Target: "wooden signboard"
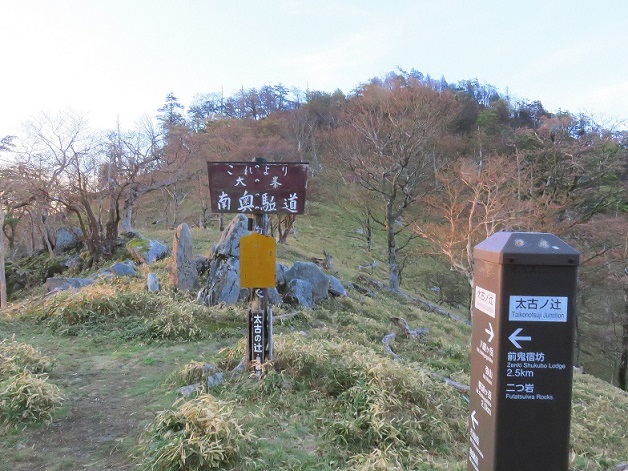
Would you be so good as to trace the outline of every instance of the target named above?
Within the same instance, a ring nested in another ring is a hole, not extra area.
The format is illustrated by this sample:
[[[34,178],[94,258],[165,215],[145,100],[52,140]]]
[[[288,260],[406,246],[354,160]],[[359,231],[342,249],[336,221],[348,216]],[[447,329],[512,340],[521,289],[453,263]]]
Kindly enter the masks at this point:
[[[207,162],[212,212],[219,213],[225,213],[304,214],[308,171],[308,163],[234,162]]]
[[[268,288],[275,288],[276,256],[275,238],[266,236],[266,230],[269,214],[303,214],[305,207],[308,171],[308,163],[269,163],[260,158],[251,162],[207,162],[212,213],[241,213],[250,214],[256,232],[240,238],[240,288],[251,288],[251,306],[248,317],[249,329],[247,347],[247,358],[259,377],[272,359],[273,352],[272,341],[273,334],[272,311],[268,301]]]

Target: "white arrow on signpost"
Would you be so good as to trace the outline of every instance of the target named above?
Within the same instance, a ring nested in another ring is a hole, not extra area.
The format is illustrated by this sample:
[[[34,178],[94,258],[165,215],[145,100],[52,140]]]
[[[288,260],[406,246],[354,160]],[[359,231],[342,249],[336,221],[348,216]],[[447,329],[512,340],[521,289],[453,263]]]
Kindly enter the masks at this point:
[[[516,348],[521,349],[522,349],[522,347],[519,343],[519,341],[530,341],[532,340],[531,336],[521,336],[519,335],[523,329],[521,328],[517,328],[508,338]]]
[[[488,341],[491,342],[494,336],[494,332],[493,327],[491,322],[489,322],[489,328],[485,329],[485,331],[489,336],[489,337]]]
[[[479,423],[475,416],[476,414],[476,410],[473,410],[472,414],[471,415],[472,428],[474,429]]]

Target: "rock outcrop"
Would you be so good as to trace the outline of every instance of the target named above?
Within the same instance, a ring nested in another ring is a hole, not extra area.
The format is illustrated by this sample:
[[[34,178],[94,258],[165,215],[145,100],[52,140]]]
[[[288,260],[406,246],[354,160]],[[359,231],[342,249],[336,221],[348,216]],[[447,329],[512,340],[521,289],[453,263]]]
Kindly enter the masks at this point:
[[[234,304],[239,300],[247,297],[249,291],[240,289],[239,241],[242,236],[249,234],[248,227],[248,218],[242,213],[233,218],[223,233],[218,243],[213,249],[209,265],[209,275],[206,285],[198,293],[197,300],[210,306],[222,303]]]
[[[239,242],[241,237],[249,234],[248,228],[247,217],[243,215],[237,215],[223,233],[219,242],[214,248],[209,263],[209,275],[206,285],[198,294],[197,299],[208,305],[213,305],[221,303],[233,304],[248,297],[249,289],[240,289],[240,249]],[[330,294],[336,296],[346,296],[346,290],[340,281],[335,277],[325,274],[319,266],[312,262],[296,261],[290,269],[279,262],[276,266],[275,287],[268,290],[268,299],[270,304],[287,303],[301,305],[308,308],[315,308],[315,304],[328,298]]]
[[[170,280],[174,288],[180,291],[188,292],[199,288],[199,284],[198,273],[193,255],[192,246],[192,235],[189,227],[185,222],[177,227],[175,233],[173,241],[172,258],[172,264],[170,268]]]
[[[75,228],[61,227],[57,231],[54,249],[54,255],[60,255],[72,249],[80,249],[82,246],[82,232],[80,228],[76,227]]]
[[[156,240],[150,239],[141,236],[131,239],[126,245],[127,250],[133,259],[140,263],[151,264],[168,256],[170,252],[167,246],[161,242]]]

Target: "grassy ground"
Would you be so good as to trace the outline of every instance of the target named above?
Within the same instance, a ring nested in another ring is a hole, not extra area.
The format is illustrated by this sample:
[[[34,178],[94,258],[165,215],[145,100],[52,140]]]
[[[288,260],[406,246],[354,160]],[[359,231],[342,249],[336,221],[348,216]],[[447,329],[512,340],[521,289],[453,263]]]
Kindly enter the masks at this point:
[[[104,282],[75,293],[43,298],[41,291],[14,304],[0,323],[0,337],[31,345],[54,362],[46,381],[58,386],[66,399],[54,413],[51,423],[15,421],[3,424],[0,433],[0,470],[136,469],[150,466],[163,437],[178,437],[169,415],[171,429],[157,429],[167,418],[160,411],[181,412],[181,406],[203,400],[220,401],[215,416],[231,427],[225,432],[234,445],[217,461],[224,470],[319,470],[370,469],[465,470],[468,410],[464,394],[432,375],[436,373],[468,385],[470,326],[436,313],[425,312],[413,301],[370,286],[372,297],[350,288],[348,298],[331,298],[314,310],[277,308],[275,328],[275,365],[261,381],[246,374],[230,374],[243,356],[246,306],[206,308],[195,305],[192,299],[172,292],[167,285],[168,260],[153,265],[166,289],[157,296],[143,292],[143,280]],[[571,464],[572,470],[603,470],[628,458],[628,395],[589,375],[575,375]],[[315,204],[297,222],[297,236],[278,248],[278,259],[285,264],[322,256],[323,249],[332,254],[335,275],[346,283],[357,282],[358,272],[385,281],[380,238],[372,252],[366,251],[354,224],[339,206]],[[192,362],[216,364],[227,376],[223,383],[207,391],[215,398],[193,397],[181,402],[179,388],[189,383]],[[195,253],[208,255],[219,234],[215,227],[193,230]],[[405,338],[389,320],[392,316],[405,318],[412,328],[428,328],[426,338]],[[388,332],[398,333],[390,346],[403,361],[393,361],[381,341]],[[404,288],[420,296],[433,295],[426,286],[419,283]],[[427,259],[423,265],[409,268],[408,278],[417,277],[434,262]],[[172,231],[159,230],[149,234],[171,244]],[[194,453],[187,454],[188,467],[180,466],[171,469],[193,469]],[[453,314],[466,317],[466,307],[460,306]],[[371,264],[375,258],[379,266],[367,270],[357,268]],[[188,442],[189,451],[202,441]]]

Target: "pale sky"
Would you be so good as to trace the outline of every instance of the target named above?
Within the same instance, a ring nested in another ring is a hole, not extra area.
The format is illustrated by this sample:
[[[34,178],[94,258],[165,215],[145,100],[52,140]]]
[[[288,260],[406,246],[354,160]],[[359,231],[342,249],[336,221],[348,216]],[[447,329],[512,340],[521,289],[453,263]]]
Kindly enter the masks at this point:
[[[42,111],[52,113],[69,109],[86,113],[93,129],[115,129],[118,117],[123,128],[129,128],[145,114],[154,117],[170,91],[187,108],[196,94],[223,91],[226,97],[240,89],[280,84],[291,88],[350,93],[358,84],[396,69],[416,69],[437,79],[444,75],[449,83],[476,78],[521,99],[540,100],[546,109],[584,112],[605,120],[628,120],[628,1],[472,0],[328,0],[0,0],[0,84],[3,97],[0,107],[0,136],[18,133],[20,123]]]

